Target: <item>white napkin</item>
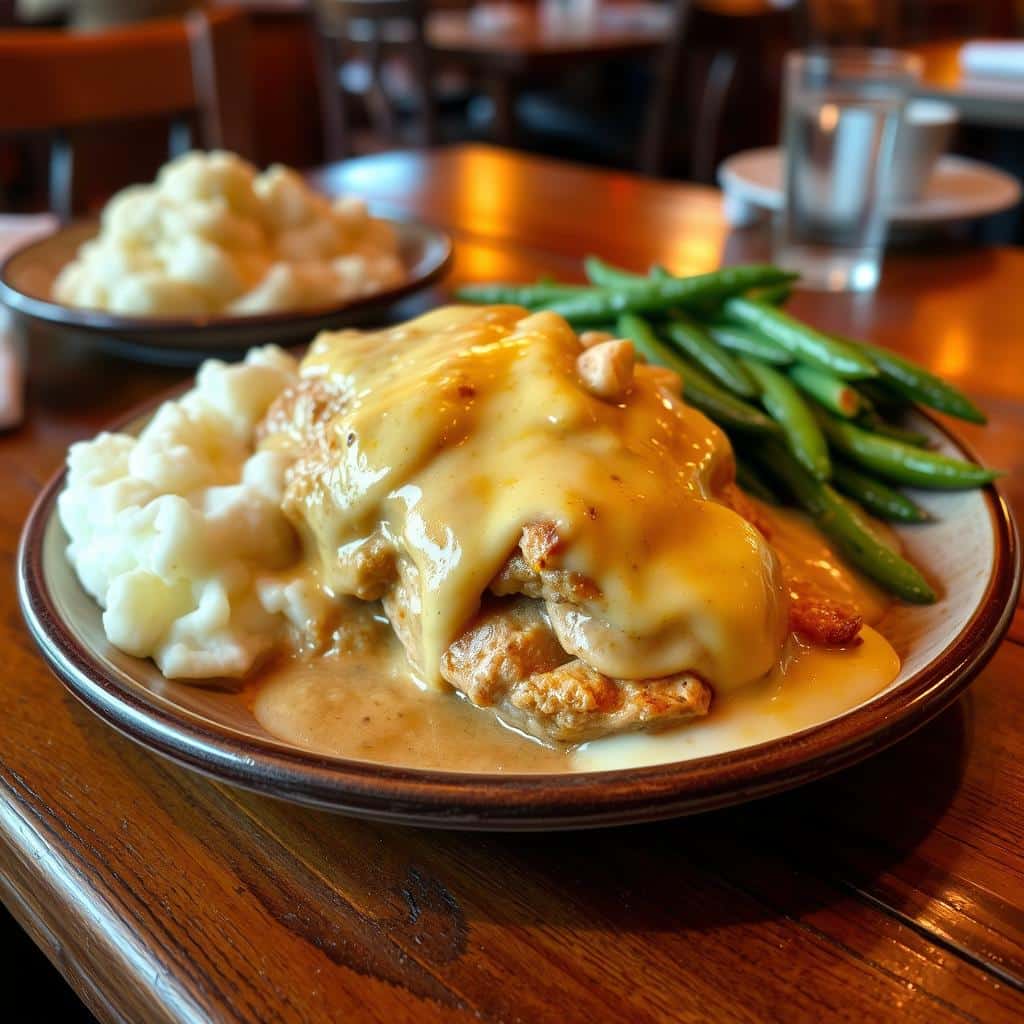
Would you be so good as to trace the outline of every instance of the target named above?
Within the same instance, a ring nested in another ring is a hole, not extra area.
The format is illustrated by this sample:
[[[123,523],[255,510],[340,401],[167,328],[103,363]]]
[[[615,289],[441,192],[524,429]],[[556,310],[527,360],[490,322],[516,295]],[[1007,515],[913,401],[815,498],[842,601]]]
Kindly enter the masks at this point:
[[[960,50],[960,61],[962,68],[970,73],[1024,78],[1024,40],[976,40],[963,45]]]
[[[10,313],[6,308],[0,306],[0,431],[20,425],[24,414],[24,357],[22,343]],[[21,245],[55,230],[58,224],[56,217],[49,213],[34,215],[18,215],[0,214],[0,261]]]

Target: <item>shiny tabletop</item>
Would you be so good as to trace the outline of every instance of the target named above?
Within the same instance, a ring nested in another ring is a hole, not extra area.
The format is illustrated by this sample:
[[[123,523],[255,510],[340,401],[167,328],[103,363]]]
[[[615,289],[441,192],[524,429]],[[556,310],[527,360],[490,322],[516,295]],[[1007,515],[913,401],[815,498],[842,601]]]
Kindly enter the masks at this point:
[[[1024,627],[1021,619],[966,696],[909,739],[840,774],[756,804],[655,825],[565,834],[458,834],[373,824],[294,807],[207,780],[139,749],[81,708],[51,676],[24,629],[9,582],[0,623],[0,896],[101,1021],[525,1021],[1010,1021],[1024,1018]],[[581,275],[580,257],[592,251],[638,270],[656,260],[684,273],[760,254],[762,238],[728,230],[716,190],[591,170],[475,146],[359,159],[315,172],[323,188],[358,192],[420,216],[454,234],[457,260],[450,280],[397,312],[414,313],[461,281]],[[988,428],[956,428],[985,459],[1009,471],[1003,488],[1019,515],[1024,508],[1024,333],[1021,328],[1024,250],[931,244],[892,253],[876,296],[796,295],[794,310],[818,325],[893,345],[970,391],[991,417]],[[20,526],[39,487],[61,464],[67,445],[182,378],[182,374],[81,352],[33,351],[29,421],[0,440],[5,499],[0,510],[0,537],[10,579]]]

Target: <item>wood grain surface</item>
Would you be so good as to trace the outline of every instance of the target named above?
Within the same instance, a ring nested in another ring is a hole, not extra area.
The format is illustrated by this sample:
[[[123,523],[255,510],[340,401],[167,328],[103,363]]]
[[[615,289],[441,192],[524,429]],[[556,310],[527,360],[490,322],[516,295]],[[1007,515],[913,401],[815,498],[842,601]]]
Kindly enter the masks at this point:
[[[505,836],[444,833],[370,824],[300,809],[215,784],[138,749],[68,698],[33,649],[10,586],[0,591],[0,640],[5,684],[0,691],[0,896],[102,1021],[824,1021],[1016,1021],[1024,1013],[1024,627],[1017,627],[964,698],[905,742],[848,771],[790,794],[699,818],[599,832]],[[453,231],[458,245],[454,281],[495,277],[524,280],[544,272],[578,276],[578,257],[593,249],[635,267],[662,258],[677,269],[702,269],[758,250],[760,239],[728,235],[715,192],[576,169],[478,147],[367,159],[323,172],[317,180],[389,201]],[[798,296],[799,311],[816,322],[894,344],[968,388],[992,416],[988,430],[966,432],[982,454],[1010,470],[1006,492],[1024,510],[1024,477],[1018,452],[1024,426],[1024,383],[1018,357],[1024,252],[933,247],[893,254],[875,298]],[[11,578],[18,532],[33,497],[74,439],[87,436],[136,402],[181,379],[180,374],[42,346],[34,351],[30,421],[0,440],[5,500],[0,506],[0,546]],[[442,296],[439,292],[407,304],[404,314]]]

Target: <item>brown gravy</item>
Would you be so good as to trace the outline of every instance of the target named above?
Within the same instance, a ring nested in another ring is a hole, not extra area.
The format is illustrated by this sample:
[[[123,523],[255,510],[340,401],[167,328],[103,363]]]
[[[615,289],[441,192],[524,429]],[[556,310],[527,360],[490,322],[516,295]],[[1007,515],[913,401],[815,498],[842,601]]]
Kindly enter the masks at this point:
[[[320,658],[293,657],[273,665],[258,682],[252,710],[259,721],[273,735],[299,747],[327,755],[424,769],[475,772],[559,772],[571,769],[568,751],[552,749],[503,725],[491,714],[475,707],[455,693],[416,685],[397,642],[389,638],[377,652],[332,653]]]

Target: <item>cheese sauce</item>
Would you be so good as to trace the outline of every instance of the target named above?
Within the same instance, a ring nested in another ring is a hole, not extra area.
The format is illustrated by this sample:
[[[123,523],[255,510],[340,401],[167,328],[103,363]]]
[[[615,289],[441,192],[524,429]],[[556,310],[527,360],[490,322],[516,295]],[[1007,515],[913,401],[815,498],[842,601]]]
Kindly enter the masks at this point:
[[[326,656],[283,660],[253,690],[253,712],[271,734],[320,753],[409,767],[466,771],[546,772],[614,768],[679,760],[755,743],[832,718],[885,688],[899,672],[899,658],[880,634],[865,626],[861,643],[846,650],[811,648],[786,635],[785,577],[807,581],[877,624],[887,605],[881,593],[842,565],[819,533],[797,513],[761,508],[771,540],[716,498],[733,473],[731,448],[722,432],[678,397],[679,378],[657,367],[639,365],[623,401],[601,401],[583,387],[577,374],[578,338],[561,318],[510,307],[449,307],[387,331],[323,334],[315,341],[300,370],[327,395],[318,419],[277,425],[263,443],[299,445],[284,505],[302,534],[310,565],[335,600],[349,608]],[[553,522],[560,542],[548,566],[584,574],[601,589],[598,597],[569,606],[580,621],[577,652],[607,676],[641,680],[692,669],[714,690],[711,714],[657,733],[635,733],[557,750],[505,727],[492,713],[472,706],[440,680],[441,656],[478,609],[481,596],[519,543],[524,524]],[[345,600],[366,584],[361,552],[382,541],[398,554],[404,604],[403,648],[375,602]]]
[[[529,315],[519,307],[447,307],[387,331],[326,333],[315,341],[301,368],[303,378],[321,378],[341,400],[310,451],[300,458],[285,502],[334,593],[357,593],[357,553],[377,529],[398,548],[418,638],[414,669],[428,685],[441,686],[440,657],[477,610],[480,597],[516,546],[525,523],[554,521],[560,542],[555,567],[584,574],[598,585],[602,597],[585,608],[595,628],[582,628],[587,663],[612,677],[644,679],[692,669],[722,693],[761,677],[777,663],[785,633],[785,605],[777,557],[755,528],[710,495],[732,476],[732,452],[722,432],[678,397],[678,379],[659,368],[637,365],[631,392],[620,404],[602,401],[585,390],[576,374],[579,340],[563,319],[548,313]]]
[[[317,753],[418,769],[475,772],[550,772],[607,770],[678,761],[728,751],[772,739],[832,719],[885,689],[899,671],[899,658],[885,639],[871,627],[863,627],[863,644],[847,650],[812,649],[792,640],[780,666],[762,680],[714,699],[709,715],[657,733],[634,733],[592,741],[577,748],[553,749],[504,726],[491,714],[453,693],[416,686],[396,642],[372,652],[307,659],[295,658],[275,666],[257,686],[252,709],[257,719],[273,736]]]
[[[618,769],[683,760],[732,750],[762,742],[830,720],[884,690],[899,673],[900,658],[879,631],[865,626],[860,645],[844,650],[812,648],[790,638],[779,664],[765,677],[731,693],[716,694],[709,715],[654,734],[636,733],[593,741],[575,749],[553,749],[502,725],[492,714],[449,692],[417,686],[391,629],[379,623],[372,641],[316,659],[293,658],[273,666],[256,686],[253,709],[258,720],[274,736],[319,753],[414,768],[474,772],[563,772]],[[835,596],[855,604],[869,622],[882,626],[887,600],[875,586],[845,567],[810,523],[797,513],[773,508],[767,512],[781,561]]]

